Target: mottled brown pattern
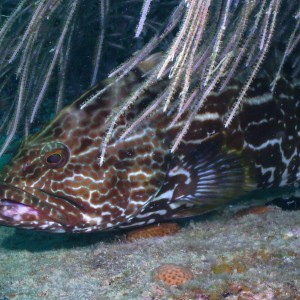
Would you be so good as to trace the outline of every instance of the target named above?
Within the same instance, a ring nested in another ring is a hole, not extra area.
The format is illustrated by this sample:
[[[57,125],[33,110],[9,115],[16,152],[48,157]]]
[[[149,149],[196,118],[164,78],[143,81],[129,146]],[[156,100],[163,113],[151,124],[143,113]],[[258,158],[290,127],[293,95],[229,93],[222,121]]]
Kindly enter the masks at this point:
[[[44,130],[28,139],[14,159],[2,172],[0,186],[0,224],[58,232],[81,232],[142,225],[148,224],[167,219],[195,215],[206,212],[232,200],[250,190],[291,185],[299,182],[299,154],[300,110],[299,87],[283,80],[278,82],[278,92],[273,95],[269,93],[270,80],[267,76],[259,77],[253,84],[240,112],[229,128],[225,129],[223,125],[228,113],[228,109],[239,95],[241,83],[237,80],[226,89],[218,94],[212,94],[199,112],[175,154],[169,153],[170,146],[183,124],[179,123],[169,128],[171,118],[162,113],[148,119],[134,132],[123,140],[118,137],[143,107],[143,101],[149,101],[159,93],[159,89],[146,92],[140,104],[135,105],[121,118],[108,146],[105,163],[100,167],[98,163],[99,149],[106,129],[104,125],[107,117],[120,99],[126,98],[136,87],[141,80],[142,72],[138,70],[132,72],[125,78],[83,109],[79,107],[100,88],[105,87],[111,79],[104,81],[62,111]]]

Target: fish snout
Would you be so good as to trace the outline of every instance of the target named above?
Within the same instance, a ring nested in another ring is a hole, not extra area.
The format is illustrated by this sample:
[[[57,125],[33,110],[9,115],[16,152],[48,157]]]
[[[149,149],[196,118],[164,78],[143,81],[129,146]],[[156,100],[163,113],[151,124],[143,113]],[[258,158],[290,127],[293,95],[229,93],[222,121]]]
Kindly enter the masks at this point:
[[[69,231],[68,227],[73,226],[74,220],[69,220],[66,214],[57,209],[46,202],[39,199],[39,197],[21,189],[13,186],[4,182],[0,182],[0,225],[19,227],[27,229],[33,229],[54,232],[64,232]]]

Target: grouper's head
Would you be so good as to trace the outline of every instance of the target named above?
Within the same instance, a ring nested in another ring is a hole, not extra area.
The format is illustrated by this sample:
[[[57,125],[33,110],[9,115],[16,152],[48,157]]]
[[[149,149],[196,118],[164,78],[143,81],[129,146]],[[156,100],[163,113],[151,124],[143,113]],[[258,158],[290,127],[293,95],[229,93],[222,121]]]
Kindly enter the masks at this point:
[[[105,179],[103,172],[97,176],[93,174],[97,160],[93,152],[98,145],[98,140],[92,131],[85,135],[84,131],[83,118],[88,117],[87,112],[82,112],[73,106],[61,112],[56,119],[52,122],[40,133],[29,138],[20,148],[17,154],[12,160],[0,173],[0,224],[10,226],[54,232],[66,232],[89,231],[86,229],[96,225],[102,225],[101,214],[96,218],[93,212],[91,198],[91,192],[97,189],[91,184],[99,180],[99,176]],[[93,139],[87,135],[93,135]]]
[[[0,225],[10,226],[54,232],[86,232],[114,228],[135,214],[154,194],[161,185],[164,177],[164,160],[158,151],[154,151],[148,137],[141,135],[136,140],[130,140],[114,144],[108,147],[108,154],[105,163],[100,167],[99,162],[99,148],[101,140],[97,132],[90,129],[89,136],[84,135],[83,128],[78,126],[79,118],[73,118],[69,128],[65,127],[64,131],[55,130],[62,133],[52,139],[49,130],[27,141],[8,165],[0,172]]]
[[[99,150],[105,129],[104,125],[113,106],[120,98],[124,98],[136,84],[136,75],[129,74],[122,83],[122,88],[115,88],[102,95],[100,99],[81,109],[81,103],[91,96],[95,91],[88,92],[70,106],[61,111],[57,117],[43,130],[25,141],[12,161],[0,171],[0,225],[13,226],[30,229],[43,230],[53,232],[86,232],[113,228],[125,222],[137,214],[140,208],[151,199],[162,184],[166,170],[166,164],[164,158],[164,151],[169,151],[158,141],[153,139],[155,133],[151,127],[140,128],[135,135],[121,141],[113,137],[107,148],[106,160],[103,165],[99,166]],[[130,118],[130,112],[118,123],[119,133],[123,130]]]
[[[4,168],[1,174],[0,189],[0,224],[10,226],[59,232],[67,231],[65,227],[73,224],[81,207],[67,198],[60,197],[51,192],[48,185],[52,183],[54,187],[61,184],[59,181],[59,170],[63,169],[70,159],[70,152],[67,146],[62,143],[52,143],[50,142],[43,145],[25,145],[19,152],[9,165]],[[69,209],[69,213],[65,213],[65,209]],[[59,206],[59,200],[62,202]]]
[[[159,149],[155,149],[148,137],[154,134],[145,130],[145,134],[140,134],[133,138],[118,142],[114,142],[108,146],[106,161],[101,167],[99,163],[99,148],[101,141],[101,133],[96,131],[97,126],[86,125],[90,127],[88,135],[84,133],[84,125],[79,126],[83,119],[87,117],[86,112],[79,111],[79,116],[57,121],[46,130],[26,142],[12,160],[0,173],[0,225],[12,226],[24,228],[54,232],[88,232],[113,228],[125,222],[135,215],[144,204],[152,198],[163,182],[165,171],[165,162]],[[63,126],[63,130],[58,129],[58,125]]]

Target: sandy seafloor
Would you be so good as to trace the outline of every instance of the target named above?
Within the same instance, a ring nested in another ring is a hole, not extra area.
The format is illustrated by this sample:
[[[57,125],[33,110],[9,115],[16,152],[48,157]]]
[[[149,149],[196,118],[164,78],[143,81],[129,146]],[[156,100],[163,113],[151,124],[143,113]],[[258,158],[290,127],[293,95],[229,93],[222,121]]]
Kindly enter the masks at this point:
[[[147,300],[168,299],[300,299],[300,211],[285,211],[275,208],[261,214],[248,214],[238,217],[234,214],[237,207],[229,208],[224,210],[185,224],[179,233],[171,236],[145,239],[129,242],[124,239],[124,235],[115,233],[78,235],[50,234],[0,227],[0,299],[32,300],[39,299],[97,299],[101,300],[120,299],[143,299]],[[181,288],[169,288],[153,280],[152,270],[165,263],[172,263],[186,266],[194,273],[194,279]]]

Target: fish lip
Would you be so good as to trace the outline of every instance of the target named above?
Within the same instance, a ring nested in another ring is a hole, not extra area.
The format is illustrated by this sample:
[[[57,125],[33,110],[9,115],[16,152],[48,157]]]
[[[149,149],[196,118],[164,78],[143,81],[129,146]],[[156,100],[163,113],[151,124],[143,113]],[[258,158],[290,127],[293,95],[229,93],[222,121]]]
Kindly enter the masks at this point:
[[[34,227],[31,228],[39,231],[58,232],[74,232],[74,229],[82,227],[81,221],[81,213],[86,211],[86,208],[73,200],[66,197],[62,197],[44,189],[24,186],[15,186],[9,183],[0,180],[0,225],[24,228]],[[48,202],[41,201],[41,194],[45,194],[52,198],[60,199],[66,205],[66,209],[72,207],[73,214],[70,215],[58,207]],[[15,222],[18,217],[19,211],[24,212],[25,209],[25,214],[29,213],[29,217],[34,220],[31,223],[36,225],[30,226],[30,221],[25,220],[21,218]],[[10,209],[7,213],[7,215],[3,214],[4,205],[12,205]],[[47,223],[51,223],[49,231],[46,225]],[[45,211],[43,208],[44,204],[47,208]],[[26,207],[29,208],[26,212]],[[37,193],[33,193],[34,190]]]
[[[35,213],[43,217],[44,220],[48,222],[52,222],[60,225],[61,226],[65,227],[66,226],[62,223],[61,223],[47,215],[43,213],[39,210],[31,206],[14,200],[5,198],[1,198],[3,199],[0,199],[0,209],[4,207],[5,206],[15,206],[15,208],[28,208],[31,214],[33,214]],[[0,222],[1,220],[1,215],[3,220],[5,220],[5,216],[4,216],[0,214]]]
[[[30,209],[29,212],[30,214],[34,214],[35,211],[36,215],[37,213],[39,218],[35,221],[40,222],[40,221],[45,222],[52,222],[52,225],[57,224],[60,228],[63,227],[65,231],[70,230],[69,226],[62,221],[57,220],[59,219],[54,218],[49,215],[44,213],[37,207],[33,203],[32,205],[25,203],[17,198],[24,200],[24,198],[29,198],[36,201],[31,202],[38,202],[39,198],[29,192],[25,190],[20,187],[17,187],[8,183],[4,181],[0,181],[0,209],[4,209],[4,206],[13,205],[15,206],[14,209],[22,208],[26,207]],[[9,217],[3,216],[0,211],[0,225],[24,227],[21,225],[15,225],[13,220],[9,220]],[[3,193],[4,190],[14,191],[16,193],[16,199],[10,197],[6,197]]]
[[[38,210],[31,207],[27,205],[13,200],[5,199],[0,199],[0,226],[4,226],[25,229],[32,229],[36,231],[39,231],[53,233],[63,233],[72,232],[72,227],[67,227],[63,224],[42,213]],[[6,205],[17,205],[19,206],[12,208],[16,210],[21,207],[21,209],[26,207],[31,209],[31,213],[36,212],[39,218],[42,217],[42,218],[35,221],[30,221],[26,220],[18,223],[14,217],[4,216],[6,215],[1,214],[1,209]]]

